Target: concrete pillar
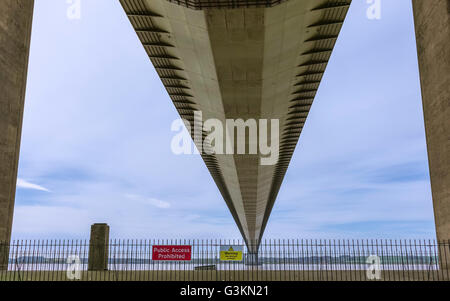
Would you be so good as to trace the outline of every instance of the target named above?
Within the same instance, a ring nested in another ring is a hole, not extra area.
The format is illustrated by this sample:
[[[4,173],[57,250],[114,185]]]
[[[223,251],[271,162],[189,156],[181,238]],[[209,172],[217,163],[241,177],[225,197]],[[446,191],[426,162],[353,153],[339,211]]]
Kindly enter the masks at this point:
[[[4,241],[0,241],[0,271],[4,270],[3,271],[8,269],[9,250],[9,242]]]
[[[413,0],[413,6],[419,65],[425,125],[433,202],[437,236],[438,240],[450,240],[450,234],[450,0]]]
[[[439,250],[441,267],[450,268],[450,255],[448,243],[450,239],[450,0],[413,0],[413,6],[419,65],[426,135],[433,202],[437,239],[440,243]]]
[[[25,93],[30,43],[34,0],[0,0],[0,7],[0,241],[9,242],[11,234],[19,154]],[[0,248],[0,269],[5,267],[4,259],[8,257],[8,248]]]
[[[109,237],[109,225],[102,223],[92,224],[91,228],[88,263],[88,271],[98,271],[107,270],[108,265]]]

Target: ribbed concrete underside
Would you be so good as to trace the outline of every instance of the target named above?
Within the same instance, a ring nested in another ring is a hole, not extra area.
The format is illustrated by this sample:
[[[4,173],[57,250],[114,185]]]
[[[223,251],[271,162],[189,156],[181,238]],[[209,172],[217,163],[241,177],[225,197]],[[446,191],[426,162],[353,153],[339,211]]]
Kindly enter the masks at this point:
[[[280,125],[279,135],[280,139],[279,160],[275,165],[260,165],[260,155],[202,155],[205,162],[248,245],[253,244],[261,238],[286,171],[348,9],[351,0],[295,0],[281,1],[268,7],[257,5],[246,8],[190,8],[164,0],[120,0],[125,10],[180,115],[194,124],[193,111],[202,111],[203,120],[214,118],[224,121],[228,119],[279,119]]]

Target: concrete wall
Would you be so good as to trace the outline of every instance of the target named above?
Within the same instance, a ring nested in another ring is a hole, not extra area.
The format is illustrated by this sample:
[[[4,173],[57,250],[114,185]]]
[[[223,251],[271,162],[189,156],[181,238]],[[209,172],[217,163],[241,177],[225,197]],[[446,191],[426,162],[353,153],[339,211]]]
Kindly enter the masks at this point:
[[[433,201],[437,236],[438,240],[450,240],[450,234],[450,0],[413,0],[417,44],[421,82],[425,124]]]
[[[0,5],[0,240],[10,240],[14,204],[21,134],[28,61],[34,0],[1,0]]]

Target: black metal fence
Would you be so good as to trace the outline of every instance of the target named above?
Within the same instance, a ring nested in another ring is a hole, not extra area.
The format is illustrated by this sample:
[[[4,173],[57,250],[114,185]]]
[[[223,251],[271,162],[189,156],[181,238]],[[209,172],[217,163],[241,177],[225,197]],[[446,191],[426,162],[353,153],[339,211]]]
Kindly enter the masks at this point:
[[[88,240],[21,240],[0,244],[0,259],[3,255],[3,268],[0,267],[0,280],[42,280],[46,281],[69,280],[104,280],[108,281],[123,280],[177,281],[214,280],[289,280],[293,281],[306,280],[346,280],[350,281],[367,280],[381,281],[434,280],[449,280],[449,273],[446,262],[450,261],[449,243],[430,240],[313,240],[309,239],[265,240],[260,243],[257,254],[251,253],[242,240],[178,240],[110,240],[107,250],[105,266],[102,270],[88,271],[89,249],[100,246],[90,245]],[[184,258],[179,258],[170,252],[182,250]],[[160,254],[161,249],[169,253]]]

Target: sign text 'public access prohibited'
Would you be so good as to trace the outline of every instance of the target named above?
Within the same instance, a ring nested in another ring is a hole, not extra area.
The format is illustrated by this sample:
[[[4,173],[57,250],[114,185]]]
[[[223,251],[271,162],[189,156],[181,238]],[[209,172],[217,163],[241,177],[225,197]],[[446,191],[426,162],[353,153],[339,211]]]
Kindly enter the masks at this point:
[[[243,257],[243,247],[242,245],[236,246],[238,245],[223,245],[225,246],[220,246],[220,260],[223,261],[242,261]]]
[[[176,261],[190,261],[191,259],[192,249],[190,245],[154,245],[152,248],[152,260]]]

